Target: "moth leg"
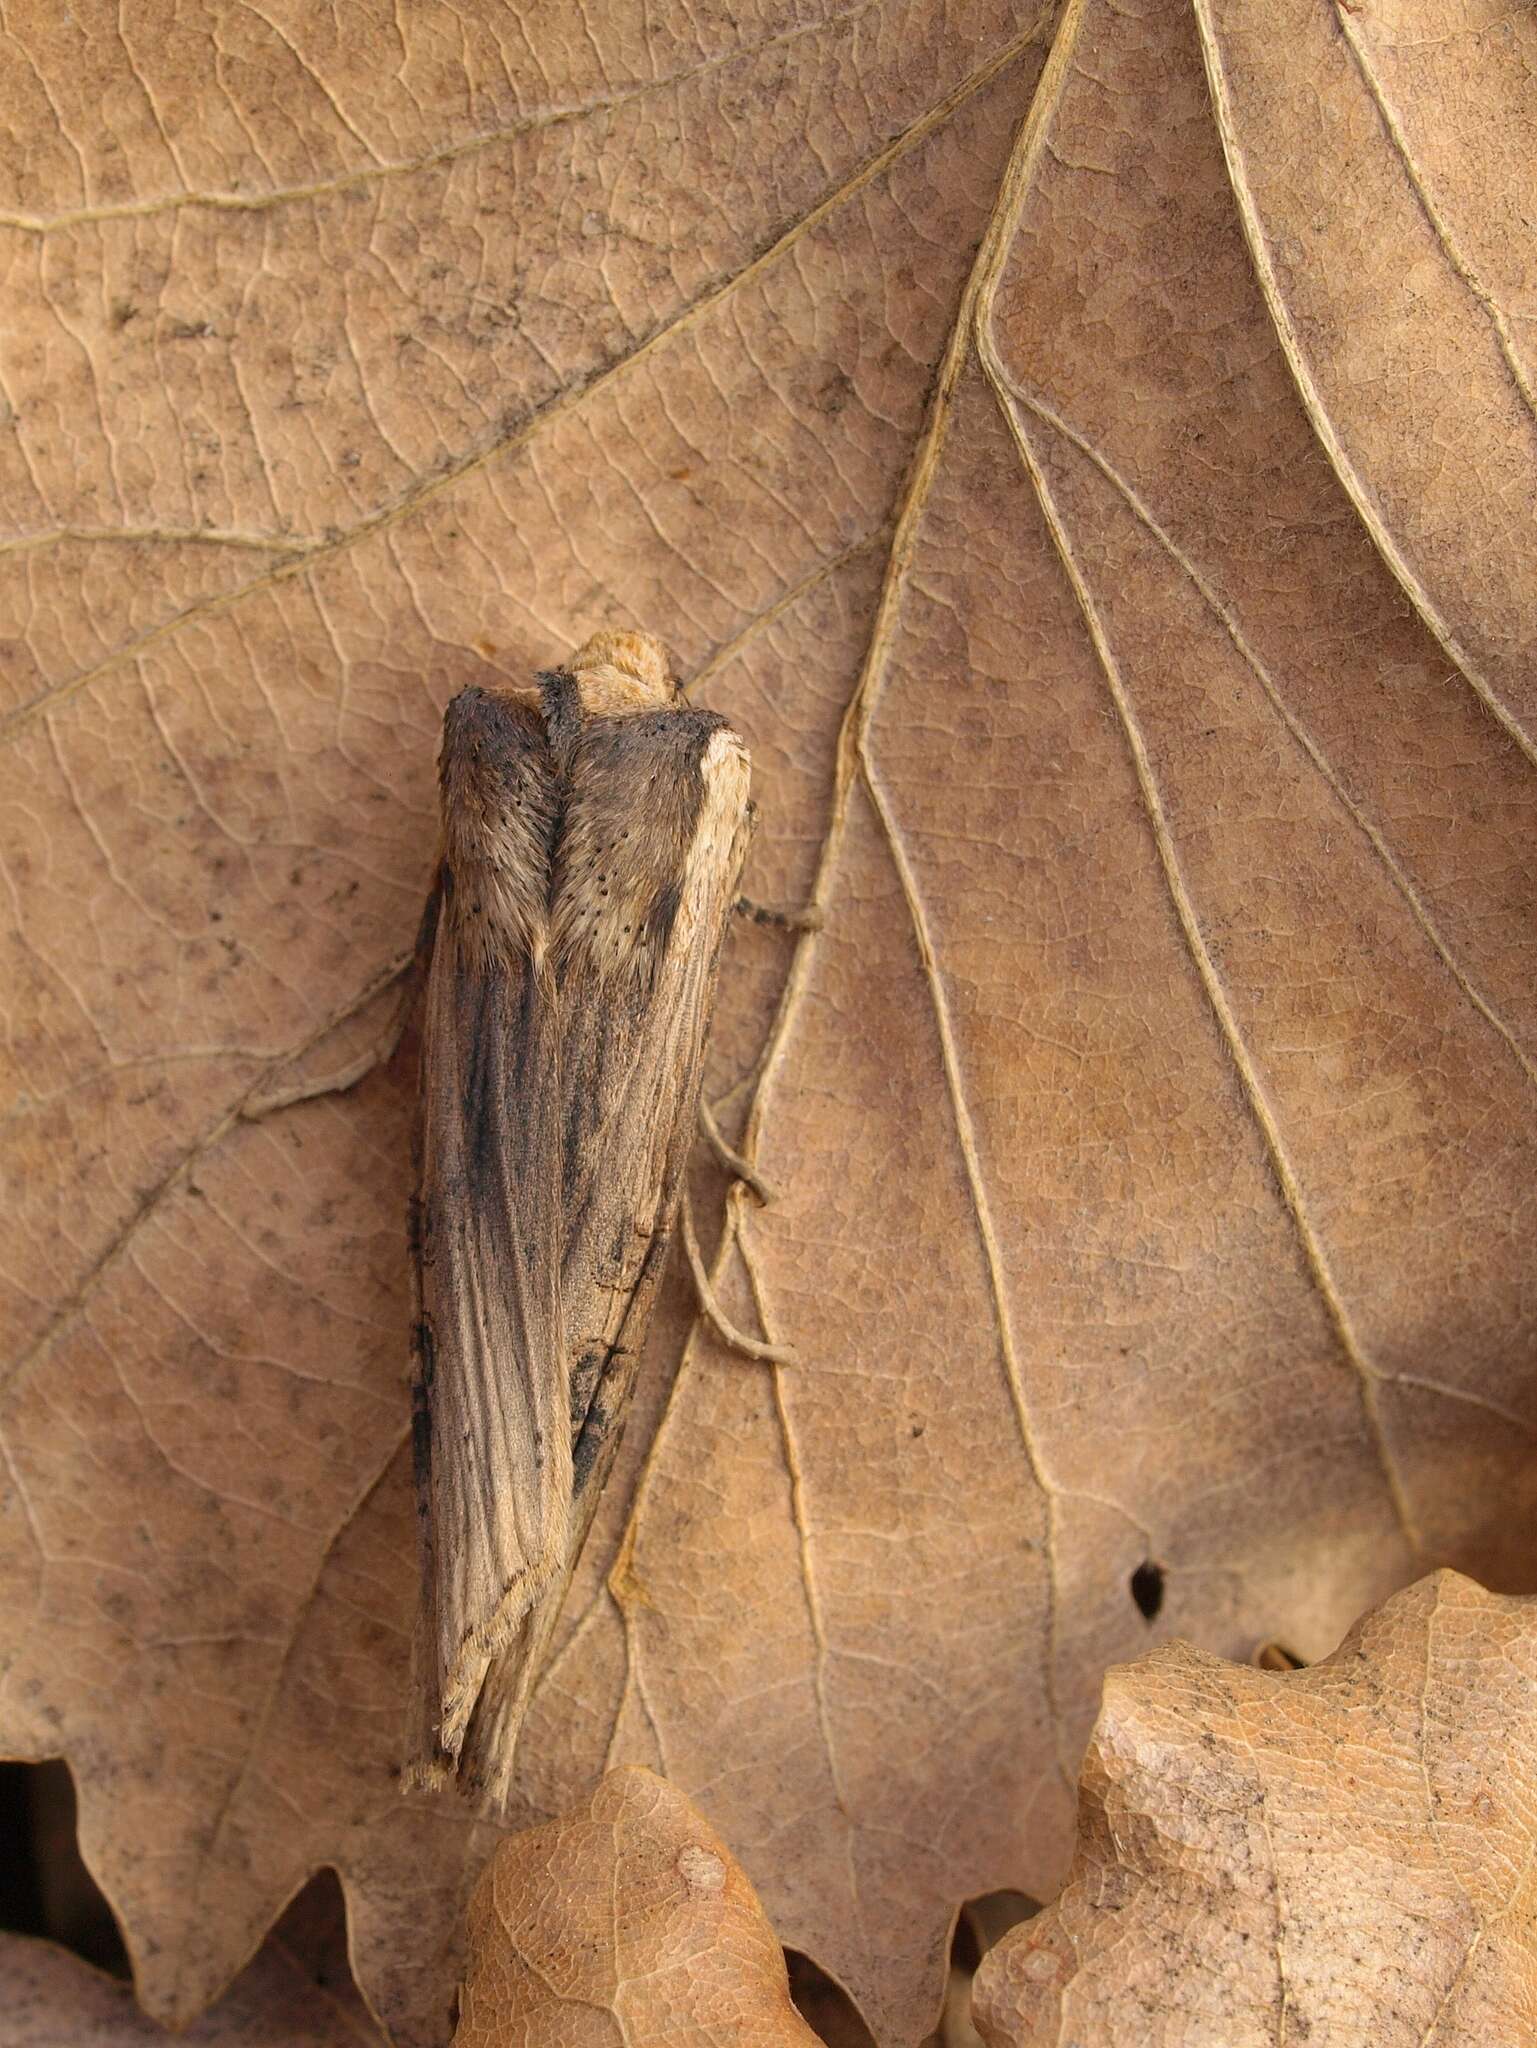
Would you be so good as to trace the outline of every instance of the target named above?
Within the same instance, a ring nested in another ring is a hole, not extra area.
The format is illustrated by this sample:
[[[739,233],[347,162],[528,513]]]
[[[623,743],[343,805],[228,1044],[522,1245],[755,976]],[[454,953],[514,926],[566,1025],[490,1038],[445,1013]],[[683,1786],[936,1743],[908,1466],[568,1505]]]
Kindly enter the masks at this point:
[[[792,1364],[796,1362],[794,1350],[790,1347],[778,1346],[748,1336],[732,1323],[716,1299],[705,1271],[693,1223],[690,1198],[685,1187],[679,1205],[679,1216],[683,1243],[701,1310],[726,1345],[753,1359],[776,1364]]]
[[[778,909],[760,905],[744,895],[739,895],[735,901],[734,908],[737,913],[760,925],[783,930],[814,932],[822,930],[825,921],[821,909],[812,902],[797,909]]]
[[[706,1138],[720,1163],[735,1177],[751,1189],[760,1203],[766,1206],[777,1198],[777,1190],[746,1157],[730,1146],[702,1093],[698,1105],[699,1122]]]

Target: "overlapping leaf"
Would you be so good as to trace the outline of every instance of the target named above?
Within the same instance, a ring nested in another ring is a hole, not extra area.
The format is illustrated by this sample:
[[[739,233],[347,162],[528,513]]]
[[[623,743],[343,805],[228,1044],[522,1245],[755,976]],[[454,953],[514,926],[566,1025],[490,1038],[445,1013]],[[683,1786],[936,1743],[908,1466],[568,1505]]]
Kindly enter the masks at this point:
[[[474,1894],[468,1916],[469,1959],[455,2048],[604,2048],[615,2039],[663,2039],[675,2048],[814,2048],[816,2038],[791,2002],[784,1956],[751,1887],[727,1847],[677,1789],[640,1768],[617,1769],[573,1812],[501,1843]]]
[[[190,2048],[381,2048],[383,2037],[371,2020],[350,1978],[340,1915],[333,1920],[325,1906],[316,1913],[311,1887],[291,1906],[260,1951],[220,2001],[179,2037]],[[0,1935],[0,2001],[9,2048],[151,2048],[167,2036],[138,2006],[132,1987],[46,1940],[9,1933]]]
[[[1537,1734],[1537,1619],[1530,1599],[1499,1598],[1447,1571],[1419,1583],[1365,1618],[1321,1666],[1281,1676],[1227,1664],[1181,1643],[1165,1646],[1110,1677],[1085,1766],[1078,1850],[1067,1888],[1039,1919],[1007,1936],[982,1964],[973,2008],[989,2048],[1032,2048],[1156,2041],[1170,2048],[1267,2048],[1276,2040],[1368,2040],[1387,2048],[1529,2038],[1537,2013],[1537,1962],[1531,1944],[1533,1845],[1530,1788]]]

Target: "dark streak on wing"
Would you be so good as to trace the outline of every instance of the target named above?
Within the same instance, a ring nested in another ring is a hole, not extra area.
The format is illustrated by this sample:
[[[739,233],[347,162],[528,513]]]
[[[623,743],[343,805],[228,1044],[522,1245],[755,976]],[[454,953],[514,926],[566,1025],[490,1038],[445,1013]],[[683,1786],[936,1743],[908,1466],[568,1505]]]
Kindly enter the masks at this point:
[[[432,1457],[431,1398],[436,1366],[434,1338],[430,1316],[423,1314],[417,1318],[413,1332],[415,1367],[412,1386],[412,1436],[413,1474],[417,1495],[417,1510],[420,1517],[429,1514],[428,1489],[430,1485]]]
[[[501,1140],[501,1104],[496,1086],[498,1064],[490,1037],[502,1027],[498,1000],[506,981],[505,972],[494,962],[479,971],[485,978],[482,1001],[466,1001],[467,989],[459,991],[458,1009],[468,1042],[469,1057],[464,1069],[462,1113],[467,1141],[465,1157],[469,1183],[463,1193],[473,1199],[483,1191],[480,1184],[496,1171]],[[464,963],[460,964],[461,982],[467,977]]]
[[[573,1500],[580,1499],[606,1435],[593,1411],[594,1398],[606,1375],[611,1376],[613,1364],[611,1346],[589,1345],[572,1374],[570,1424],[572,1436]]]
[[[658,952],[665,948],[676,919],[682,896],[681,879],[667,883],[660,889],[647,915],[645,930],[646,943]]]
[[[547,1249],[559,1235],[559,1025],[544,957],[551,846],[558,806],[543,723],[534,708],[468,689],[446,711],[440,767],[445,822],[437,926],[425,993],[419,1114],[418,1309],[413,1431],[424,1515],[424,1634],[431,1634],[429,1704],[441,1722],[425,1746],[455,1754],[489,1659],[563,1565],[570,1482],[559,1281]]]

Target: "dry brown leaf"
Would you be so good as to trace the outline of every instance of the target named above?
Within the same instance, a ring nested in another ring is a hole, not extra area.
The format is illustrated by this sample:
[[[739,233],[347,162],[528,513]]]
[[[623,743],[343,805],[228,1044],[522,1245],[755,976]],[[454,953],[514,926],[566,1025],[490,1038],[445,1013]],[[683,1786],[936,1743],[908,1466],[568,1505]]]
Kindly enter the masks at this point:
[[[384,1032],[430,859],[436,714],[460,684],[524,674],[610,615],[654,629],[752,743],[763,822],[749,892],[824,908],[820,933],[740,929],[725,965],[711,1094],[782,1198],[728,1201],[716,1283],[736,1322],[794,1344],[803,1365],[771,1372],[694,1337],[682,1287],[659,1318],[635,1426],[524,1739],[518,1820],[569,1809],[612,1761],[661,1767],[732,1841],[783,1938],[846,1983],[889,2048],[932,2027],[959,1901],[1006,1883],[1050,1896],[1067,1862],[1074,1772],[1103,1669],[1148,1640],[1132,1572],[1164,1630],[1241,1657],[1266,1638],[1316,1658],[1366,1605],[1439,1558],[1508,1586],[1529,1573],[1532,1529],[1533,779],[1519,711],[1522,422],[1471,392],[1456,455],[1500,501],[1475,530],[1415,504],[1411,456],[1379,423],[1381,381],[1434,357],[1443,318],[1424,291],[1352,309],[1393,328],[1368,389],[1314,305],[1314,267],[1252,261],[1295,206],[1259,5],[1202,8],[1241,188],[1235,200],[1188,10],[1072,1],[1056,24],[1006,0],[689,19],[617,0],[600,18],[374,7],[241,15],[219,29],[89,1],[13,24],[0,86],[10,166],[0,619],[10,649],[0,839],[15,912],[3,959],[12,1064],[0,1523],[0,1737],[15,1755],[69,1754],[87,1857],[118,1910],[150,2010],[184,2020],[219,1991],[308,1870],[342,1873],[360,1979],[403,2043],[440,2044],[449,2025],[457,1913],[495,1833],[396,1789],[415,1554],[402,1442],[404,1072],[278,1109],[295,1087],[337,1085]],[[1339,176],[1392,171],[1445,84],[1398,66],[1396,126],[1360,127],[1361,66],[1307,75],[1340,95]],[[1529,17],[1469,19],[1449,40],[1470,107]],[[1477,116],[1519,191],[1537,174],[1499,95]],[[1477,213],[1477,179],[1449,156],[1437,187]],[[1416,30],[1375,11],[1378,68]]]
[[[828,793],[831,738],[867,626],[888,527],[967,270],[1044,50],[1041,6],[966,0],[944,18],[855,7],[811,24],[788,6],[670,26],[637,3],[602,21],[374,8],[191,28],[173,10],[86,5],[13,21],[0,95],[10,141],[4,476],[7,688],[3,850],[15,914],[3,961],[11,1062],[5,1274],[3,1741],[15,1755],[68,1752],[79,1782],[84,1851],[119,1912],[148,2008],[185,2021],[226,1983],[305,1872],[331,1861],[348,1887],[359,1975],[403,2040],[441,2042],[450,2020],[462,1899],[495,1837],[450,1807],[402,1802],[397,1785],[415,1545],[403,1474],[405,1074],[260,1117],[297,1084],[335,1081],[384,1031],[432,856],[437,714],[463,682],[525,676],[610,613],[664,634],[697,689],[749,732],[769,814],[753,886],[770,903],[805,890]],[[625,1476],[571,1609],[596,1640],[556,1682],[529,1757],[529,1811],[558,1811],[601,1769],[622,1681],[623,1644],[601,1582],[627,1498]],[[785,970],[786,936],[752,926],[738,935],[717,1045],[717,1091],[748,1075]],[[676,1296],[647,1394],[653,1415],[687,1326]]]
[[[1537,467],[1537,274],[1531,254],[1537,182],[1537,97],[1531,88],[1535,39],[1530,11],[1483,0],[1340,0],[1335,8],[1304,0],[1194,0],[1236,198],[1261,283],[1307,410],[1367,530],[1467,685],[1530,754],[1537,711],[1537,581],[1531,572],[1533,472]]]
[[[383,2048],[383,2037],[370,2020],[348,1976],[344,1944],[333,1955],[328,1927],[324,1957],[314,1952],[307,1889],[217,2005],[176,2038],[186,2048]],[[0,2002],[6,2048],[157,2048],[166,2048],[167,2034],[140,2009],[129,1984],[106,1974],[49,1941],[0,1932]]]
[[[1492,1595],[1458,1574],[1444,1571],[1391,1598],[1315,1668],[1282,1676],[1227,1663],[1179,1642],[1112,1672],[1083,1771],[1078,1845],[1068,1885],[1056,1903],[989,1952],[978,1974],[973,2014],[990,2048],[1272,2048],[1278,2041],[1424,2048],[1537,2039],[1537,1819],[1531,1793],[1537,1762],[1537,1601]]]
[[[874,2039],[848,1995],[824,1971],[797,1950],[785,1951],[792,2000],[818,2040],[830,2048],[875,2048]]]
[[[615,2040],[664,2042],[671,2048],[815,2048],[816,2038],[792,2003],[783,1952],[749,1882],[728,1849],[681,1792],[643,1768],[623,1767],[607,1775],[581,1809],[502,1842],[477,1886],[468,1913],[469,1961],[454,2048],[609,2048]]]

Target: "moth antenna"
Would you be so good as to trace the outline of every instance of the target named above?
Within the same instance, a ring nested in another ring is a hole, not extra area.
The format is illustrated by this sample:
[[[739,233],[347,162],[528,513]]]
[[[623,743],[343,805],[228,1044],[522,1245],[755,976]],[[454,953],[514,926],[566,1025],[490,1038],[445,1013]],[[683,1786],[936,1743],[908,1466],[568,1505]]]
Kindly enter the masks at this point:
[[[762,1205],[767,1206],[778,1198],[778,1191],[745,1156],[733,1148],[725,1138],[707,1101],[702,1094],[699,1101],[699,1120],[706,1139],[720,1162],[732,1175],[750,1188]]]
[[[726,1345],[752,1359],[770,1363],[790,1365],[796,1363],[796,1355],[791,1347],[779,1346],[750,1337],[738,1329],[726,1315],[716,1299],[706,1274],[693,1224],[690,1195],[684,1188],[679,1207],[682,1238],[701,1310]]]

